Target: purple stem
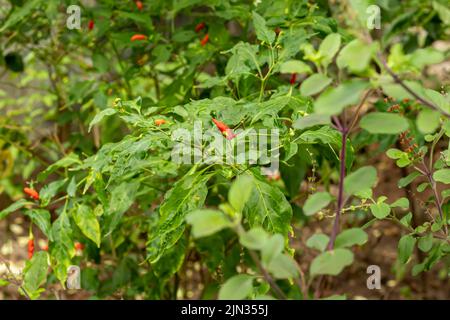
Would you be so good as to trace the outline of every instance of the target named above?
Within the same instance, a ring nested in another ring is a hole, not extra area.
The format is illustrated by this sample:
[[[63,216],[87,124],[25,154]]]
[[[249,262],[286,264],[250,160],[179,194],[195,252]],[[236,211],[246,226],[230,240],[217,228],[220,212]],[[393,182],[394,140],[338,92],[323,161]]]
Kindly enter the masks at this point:
[[[344,202],[344,180],[346,172],[345,161],[346,163],[346,147],[348,132],[347,128],[342,127],[341,131],[342,139],[340,154],[340,169],[339,186],[337,204],[337,209],[334,223],[332,232],[329,243],[328,242],[327,250],[332,250],[334,247],[334,243],[337,235],[339,231],[340,221],[340,216],[343,208]]]

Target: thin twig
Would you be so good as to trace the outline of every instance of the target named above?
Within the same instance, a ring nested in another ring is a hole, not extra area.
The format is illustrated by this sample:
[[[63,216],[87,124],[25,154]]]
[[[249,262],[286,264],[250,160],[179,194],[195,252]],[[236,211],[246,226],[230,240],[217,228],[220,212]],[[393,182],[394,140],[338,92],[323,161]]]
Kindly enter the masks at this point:
[[[405,90],[417,100],[419,101],[424,105],[434,110],[439,112],[448,118],[450,118],[450,113],[446,112],[446,111],[441,109],[433,103],[423,98],[416,93],[407,85],[404,82],[387,64],[386,60],[384,58],[381,53],[378,53],[378,56],[383,65],[386,70],[395,81],[396,82]]]
[[[266,281],[268,282],[270,286],[272,291],[280,298],[286,300],[287,298],[286,296],[263,266],[259,260],[258,256],[257,255],[254,251],[250,250],[248,250],[252,259],[255,263],[261,272]]]

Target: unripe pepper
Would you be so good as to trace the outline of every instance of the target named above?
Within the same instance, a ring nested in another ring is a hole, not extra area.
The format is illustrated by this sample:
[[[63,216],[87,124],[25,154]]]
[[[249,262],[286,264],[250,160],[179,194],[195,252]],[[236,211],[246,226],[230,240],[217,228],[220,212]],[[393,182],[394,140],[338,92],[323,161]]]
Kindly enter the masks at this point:
[[[136,34],[132,36],[130,40],[132,41],[145,40],[147,39],[147,36],[142,34]]]
[[[203,46],[205,46],[209,40],[209,34],[207,34],[201,39],[200,44]]]
[[[35,200],[39,200],[39,193],[35,190],[31,188],[26,187],[23,189],[24,193],[25,193],[29,196]]]
[[[195,28],[195,32],[197,33],[204,29],[206,25],[204,22],[201,22],[197,24]]]
[[[236,136],[230,128],[225,124],[213,118],[212,119],[212,120],[221,133],[225,136],[227,140],[231,140],[232,139]]]

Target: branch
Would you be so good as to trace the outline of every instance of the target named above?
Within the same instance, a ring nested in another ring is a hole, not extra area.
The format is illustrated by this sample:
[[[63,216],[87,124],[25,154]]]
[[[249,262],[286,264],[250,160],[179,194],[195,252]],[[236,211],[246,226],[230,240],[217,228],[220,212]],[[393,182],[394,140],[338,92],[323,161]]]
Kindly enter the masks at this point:
[[[257,255],[254,251],[250,250],[248,250],[252,259],[260,270],[263,275],[263,276],[270,286],[272,291],[279,297],[282,299],[286,300],[287,298],[286,296],[273,279],[267,271],[262,265]]]
[[[445,116],[445,117],[450,118],[450,113],[447,112],[441,109],[433,103],[427,100],[426,100],[413,91],[410,87],[406,85],[400,77],[388,66],[386,61],[383,56],[379,53],[378,52],[378,56],[383,65],[386,70],[395,81],[396,82],[411,95],[417,100],[421,102],[424,105],[434,110],[439,112]]]

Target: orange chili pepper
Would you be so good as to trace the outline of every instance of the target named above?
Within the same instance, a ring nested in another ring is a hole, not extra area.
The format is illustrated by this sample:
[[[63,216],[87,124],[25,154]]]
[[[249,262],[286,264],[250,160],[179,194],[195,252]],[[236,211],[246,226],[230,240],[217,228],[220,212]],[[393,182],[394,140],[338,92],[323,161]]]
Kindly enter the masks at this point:
[[[197,33],[201,31],[201,30],[205,28],[206,24],[203,22],[201,22],[197,24],[195,28],[195,32]]]
[[[209,34],[207,34],[201,39],[200,44],[203,46],[205,46],[209,40]]]
[[[212,120],[221,133],[225,136],[227,140],[231,140],[232,139],[236,136],[230,128],[225,124],[213,118],[212,119]]]
[[[28,259],[32,259],[34,252],[34,239],[32,238],[31,237],[28,241]]]
[[[77,241],[74,245],[75,249],[81,251],[84,249],[84,245],[82,243],[78,242]]]
[[[147,36],[142,34],[136,34],[132,36],[130,40],[132,41],[145,40],[147,39]]]
[[[164,119],[155,119],[154,124],[155,122],[155,125],[159,126],[166,123],[166,120]]]
[[[143,3],[141,1],[137,1],[135,2],[136,4],[136,8],[137,6],[138,10],[142,11],[143,9]]]
[[[39,194],[36,190],[26,187],[23,189],[24,193],[25,193],[31,197],[32,198],[36,200],[39,200]]]

